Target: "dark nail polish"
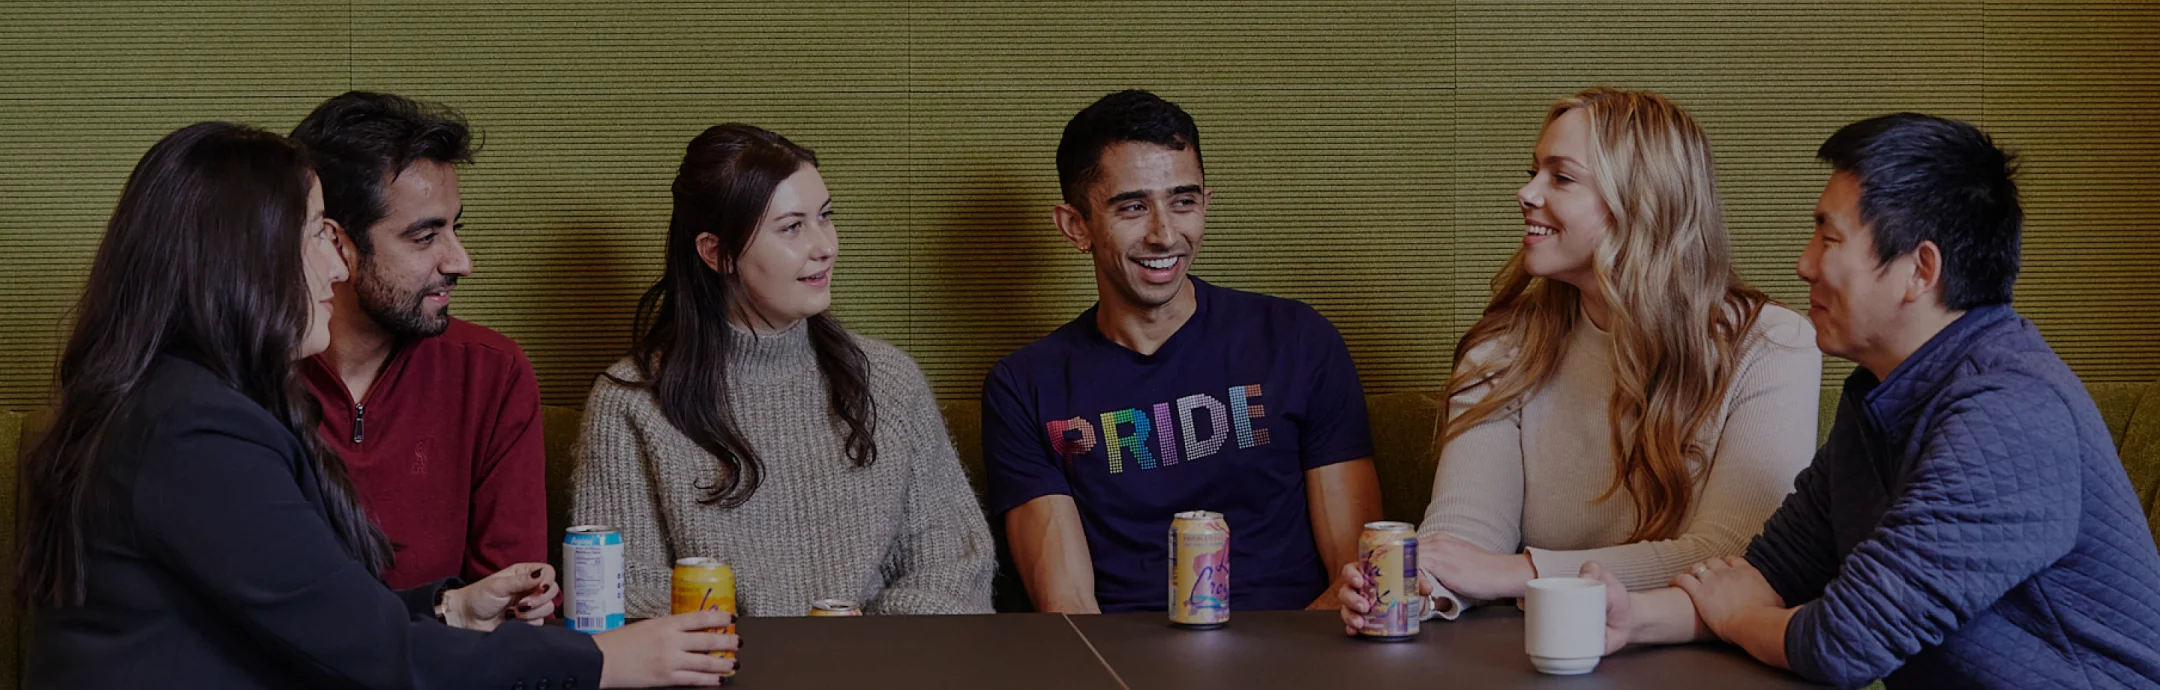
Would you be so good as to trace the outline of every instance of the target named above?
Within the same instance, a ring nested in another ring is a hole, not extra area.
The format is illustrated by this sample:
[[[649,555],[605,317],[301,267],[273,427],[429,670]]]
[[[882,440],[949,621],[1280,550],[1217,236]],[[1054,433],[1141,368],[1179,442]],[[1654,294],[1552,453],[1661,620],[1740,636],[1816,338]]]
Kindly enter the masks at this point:
[[[534,570],[531,574],[531,579],[540,579],[542,572],[538,570]]]

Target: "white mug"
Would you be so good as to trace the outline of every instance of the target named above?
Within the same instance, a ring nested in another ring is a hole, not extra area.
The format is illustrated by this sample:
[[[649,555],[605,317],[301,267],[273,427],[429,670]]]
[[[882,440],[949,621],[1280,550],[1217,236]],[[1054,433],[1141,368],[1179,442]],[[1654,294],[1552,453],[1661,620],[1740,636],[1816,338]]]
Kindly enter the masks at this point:
[[[1590,672],[1600,661],[1605,650],[1606,585],[1601,581],[1582,578],[1540,578],[1529,581],[1524,603],[1526,626],[1525,649],[1539,672],[1557,675],[1576,675]]]

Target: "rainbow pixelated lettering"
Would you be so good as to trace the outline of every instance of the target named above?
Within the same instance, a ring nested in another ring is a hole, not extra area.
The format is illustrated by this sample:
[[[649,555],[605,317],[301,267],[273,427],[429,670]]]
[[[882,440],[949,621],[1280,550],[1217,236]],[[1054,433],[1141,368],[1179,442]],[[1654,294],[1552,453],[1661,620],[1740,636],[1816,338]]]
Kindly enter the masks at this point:
[[[1205,394],[1195,394],[1176,399],[1176,410],[1180,429],[1183,435],[1187,459],[1197,460],[1217,453],[1228,438],[1226,421],[1228,417],[1227,409],[1221,401]],[[1194,410],[1203,410],[1208,413],[1209,437],[1203,438],[1197,433]]]
[[[1085,454],[1094,448],[1097,443],[1096,433],[1092,424],[1082,417],[1076,417],[1066,420],[1053,420],[1046,423],[1053,451],[1057,453],[1065,465],[1069,466],[1074,458]],[[1072,431],[1079,431],[1079,438],[1073,438],[1067,434]]]
[[[1263,405],[1249,403],[1249,401],[1262,396],[1262,386],[1257,384],[1233,387],[1229,391],[1233,415],[1233,422],[1239,448],[1248,449],[1258,445],[1266,445],[1269,441],[1269,431],[1264,428],[1255,428],[1252,421],[1265,415],[1265,409]]]
[[[1101,413],[1103,439],[1108,461],[1108,471],[1113,474],[1120,473],[1124,470],[1123,455],[1129,453],[1137,462],[1141,470],[1154,469],[1158,466],[1157,458],[1146,448],[1146,441],[1151,432],[1151,425],[1146,415],[1136,408]],[[1133,428],[1130,435],[1121,434],[1119,426],[1128,423]]]
[[[1171,419],[1171,407],[1169,403],[1158,403],[1153,406],[1154,414],[1154,428],[1161,430],[1157,435],[1157,446],[1161,460],[1160,465],[1165,466],[1177,464],[1180,460],[1175,434],[1170,431],[1174,428]]]
[[[1196,461],[1218,454],[1233,436],[1241,450],[1269,444],[1269,430],[1255,421],[1266,417],[1266,407],[1258,402],[1264,391],[1259,384],[1228,387],[1229,404],[1209,394],[1194,394],[1147,406],[1107,411],[1098,415],[1100,429],[1085,416],[1045,422],[1051,447],[1069,469],[1076,458],[1083,457],[1098,447],[1104,448],[1107,472],[1117,475],[1126,471],[1128,457],[1138,469],[1148,470]]]

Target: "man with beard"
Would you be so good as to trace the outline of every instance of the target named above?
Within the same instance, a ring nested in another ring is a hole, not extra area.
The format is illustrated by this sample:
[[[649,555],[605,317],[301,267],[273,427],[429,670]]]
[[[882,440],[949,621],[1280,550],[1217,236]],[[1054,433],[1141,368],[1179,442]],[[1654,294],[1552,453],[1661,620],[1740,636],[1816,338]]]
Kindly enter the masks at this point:
[[[1053,220],[1069,243],[1092,258],[1099,303],[1066,325],[1001,360],[983,386],[983,432],[991,514],[1003,515],[1014,559],[1037,609],[1061,612],[1161,611],[1169,604],[1164,536],[1176,512],[1219,511],[1228,522],[1234,581],[1226,602],[1232,610],[1335,608],[1328,577],[1354,559],[1362,525],[1381,516],[1365,400],[1344,340],[1328,320],[1304,303],[1215,286],[1187,274],[1201,245],[1211,192],[1204,184],[1197,126],[1181,108],[1142,90],[1106,95],[1070,120],[1056,154],[1064,202],[1053,208]],[[1185,597],[1204,609],[1224,603],[1209,594]]]
[[[392,95],[352,92],[325,101],[297,126],[292,136],[312,153],[324,193],[326,217],[335,227],[351,280],[335,287],[331,345],[301,369],[324,409],[322,433],[343,457],[364,506],[393,543],[393,564],[383,575],[392,588],[405,588],[456,575],[474,581],[516,562],[545,562],[547,552],[541,407],[533,368],[516,343],[497,332],[448,316],[449,293],[473,265],[459,237],[461,206],[456,165],[471,163],[471,133],[460,115],[453,110]]]

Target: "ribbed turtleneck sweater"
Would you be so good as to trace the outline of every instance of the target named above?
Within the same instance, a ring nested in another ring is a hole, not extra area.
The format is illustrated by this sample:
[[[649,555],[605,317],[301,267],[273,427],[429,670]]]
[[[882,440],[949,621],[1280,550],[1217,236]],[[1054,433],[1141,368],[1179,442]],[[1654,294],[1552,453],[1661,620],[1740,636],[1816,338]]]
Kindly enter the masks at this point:
[[[870,389],[876,404],[876,462],[857,468],[845,453],[846,427],[831,412],[807,324],[766,335],[731,326],[727,367],[727,411],[763,466],[763,480],[749,501],[729,509],[700,501],[720,473],[720,462],[668,422],[650,391],[618,381],[641,381],[630,359],[620,361],[598,378],[585,406],[583,430],[575,450],[573,519],[579,524],[603,524],[621,529],[625,542],[627,614],[634,618],[668,614],[672,562],[681,557],[713,556],[734,568],[741,616],[803,616],[814,599],[854,599],[870,614],[990,613],[994,550],[981,509],[957,458],[926,380],[913,360],[892,345],[850,334],[868,358]]]

